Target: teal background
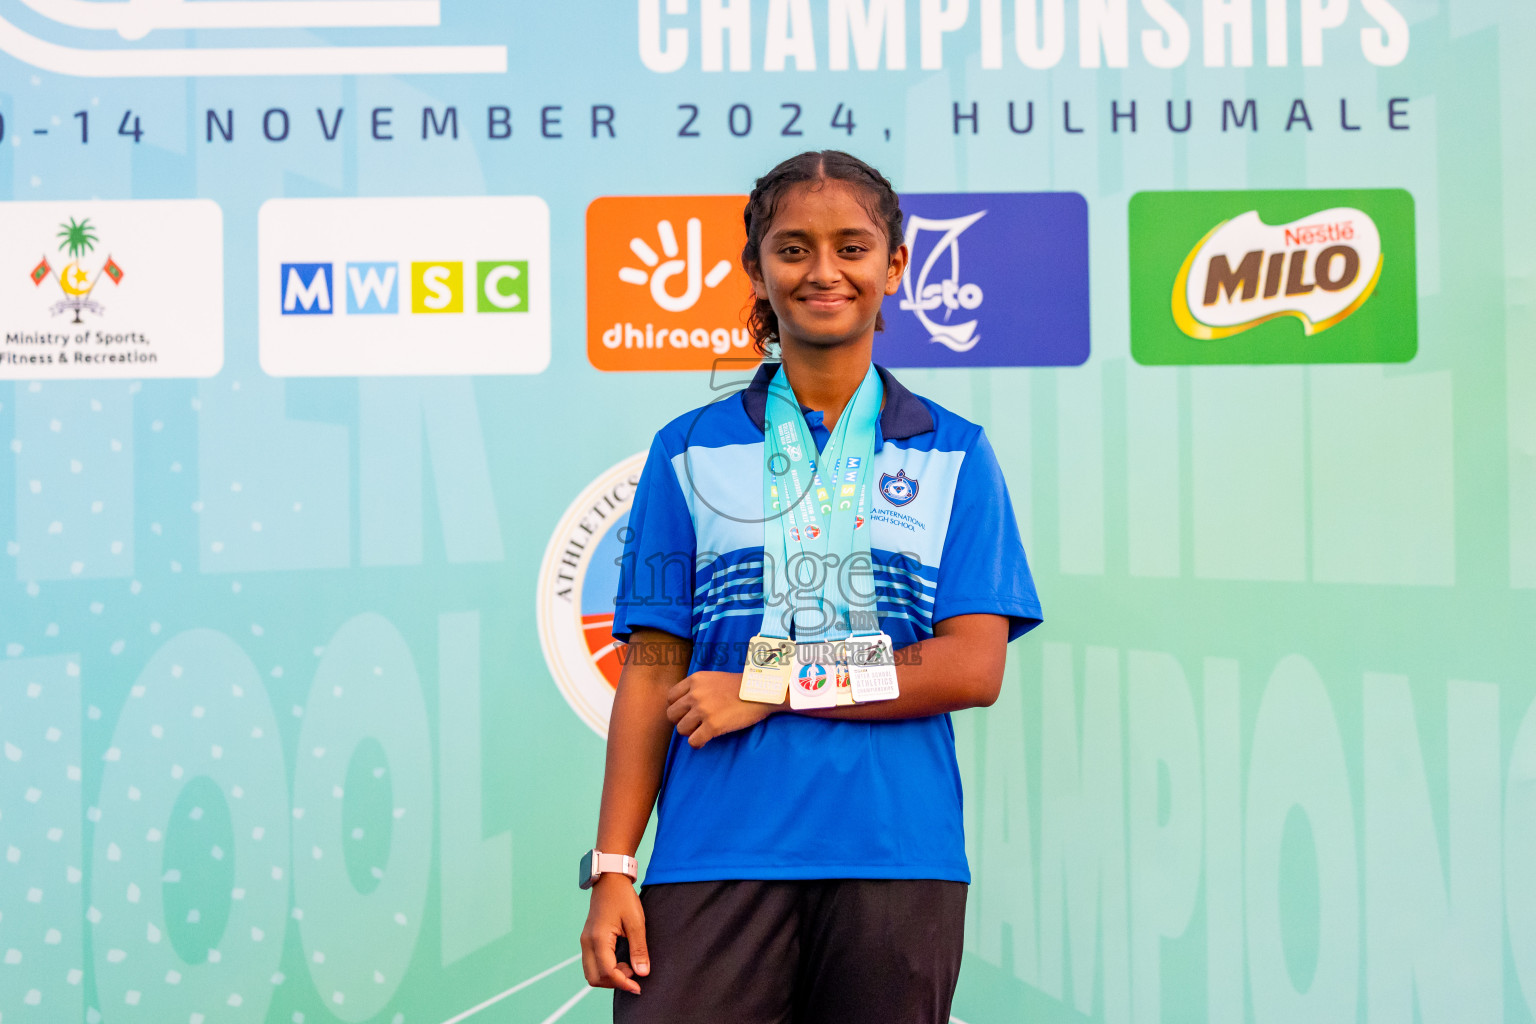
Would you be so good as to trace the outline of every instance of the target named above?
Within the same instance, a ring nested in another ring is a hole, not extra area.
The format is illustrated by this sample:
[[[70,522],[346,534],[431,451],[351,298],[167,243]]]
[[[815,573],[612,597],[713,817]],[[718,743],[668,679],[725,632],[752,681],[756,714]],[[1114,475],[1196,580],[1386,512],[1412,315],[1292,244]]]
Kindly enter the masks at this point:
[[[1048,622],[1012,647],[1004,696],[993,708],[956,715],[974,882],[956,1017],[969,1024],[1015,1021],[1531,1021],[1536,1003],[1536,630],[1536,393],[1535,9],[1519,0],[1394,0],[1412,30],[1407,59],[1379,69],[1360,56],[1361,3],[1326,38],[1322,66],[1299,64],[1299,4],[1289,5],[1290,65],[1265,66],[1263,5],[1254,5],[1255,66],[1202,67],[1199,3],[1172,0],[1192,25],[1191,58],[1171,71],[1148,66],[1139,49],[1146,8],[1133,4],[1128,67],[1079,67],[1077,2],[1066,4],[1066,57],[1049,72],[1024,69],[1011,54],[1012,5],[1005,5],[1004,69],[982,68],[976,19],[945,40],[942,70],[919,67],[918,3],[909,3],[906,71],[761,71],[769,2],[752,3],[752,72],[699,71],[696,4],[667,22],[695,33],[685,69],[657,75],[638,61],[636,5],[448,2],[434,30],[159,32],[141,44],[53,24],[17,0],[0,0],[0,19],[55,42],[82,47],[504,42],[507,75],[98,80],[47,73],[0,54],[0,196],[23,199],[212,197],[224,210],[225,368],[212,380],[0,384],[0,630],[0,965],[0,1020],[442,1022],[533,978],[471,1021],[601,1021],[608,997],[583,998],[575,942],[586,909],[573,866],[593,835],[604,750],[551,681],[534,627],[535,575],[558,518],[574,496],[675,414],[711,398],[704,374],[600,374],[585,362],[584,209],[596,195],[736,193],[794,149],[843,145],[870,160],[906,192],[1073,190],[1089,199],[1093,354],[1081,368],[905,371],[906,385],[985,425],[1009,480]],[[550,369],[532,377],[272,379],[256,361],[256,210],[272,196],[538,194],[552,211],[554,334]],[[1415,197],[1420,350],[1401,366],[1138,367],[1129,356],[1127,201],[1138,190],[1404,187]],[[460,107],[459,140],[418,137],[421,106]],[[1221,131],[1224,98],[1256,100],[1259,131]],[[116,538],[126,546],[118,567],[71,572],[72,562]],[[236,110],[236,140],[203,141],[208,108]],[[288,142],[265,141],[260,117],[273,106],[293,114]],[[1162,105],[1191,100],[1195,121],[1187,135],[1165,130]],[[397,141],[373,141],[365,112],[394,106]],[[618,138],[589,137],[589,105],[613,105]],[[485,107],[512,107],[513,137],[488,141]],[[1110,103],[1139,102],[1139,131],[1112,131]],[[783,102],[801,103],[803,138],[775,135]],[[1282,130],[1293,98],[1307,98],[1316,131]],[[1032,133],[1008,132],[1008,102],[1035,104]],[[348,111],[335,142],[325,142],[312,109]],[[680,102],[699,105],[699,138],[677,139]],[[566,137],[541,137],[540,107],[559,104]],[[1386,103],[1409,96],[1409,131],[1387,129]],[[753,134],[731,135],[728,107],[753,107]],[[138,145],[111,129],[130,108],[145,129]],[[87,147],[70,134],[80,109],[98,111]],[[819,68],[826,68],[825,4],[813,3]],[[855,134],[829,126],[837,103],[854,110]],[[955,135],[952,103],[979,114]],[[1340,97],[1359,132],[1338,127]]]

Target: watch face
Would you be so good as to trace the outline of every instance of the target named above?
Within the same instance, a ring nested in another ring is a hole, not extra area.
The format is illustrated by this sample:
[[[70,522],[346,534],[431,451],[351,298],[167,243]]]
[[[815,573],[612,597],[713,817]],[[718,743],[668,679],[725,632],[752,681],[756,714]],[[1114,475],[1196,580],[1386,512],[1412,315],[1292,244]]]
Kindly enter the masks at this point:
[[[589,889],[594,881],[592,874],[594,850],[589,850],[582,855],[579,865],[578,878],[579,887],[583,889]]]

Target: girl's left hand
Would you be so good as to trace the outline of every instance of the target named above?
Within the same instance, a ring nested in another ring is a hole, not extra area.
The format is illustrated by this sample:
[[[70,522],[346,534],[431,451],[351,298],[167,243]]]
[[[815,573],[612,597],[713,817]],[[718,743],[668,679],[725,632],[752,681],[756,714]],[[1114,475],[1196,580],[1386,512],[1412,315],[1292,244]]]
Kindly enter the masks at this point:
[[[671,688],[667,696],[668,702],[667,715],[679,734],[687,737],[691,747],[700,748],[711,739],[724,734],[751,727],[778,709],[772,705],[741,700],[739,696],[742,677],[740,673],[713,671],[700,671],[687,676]]]

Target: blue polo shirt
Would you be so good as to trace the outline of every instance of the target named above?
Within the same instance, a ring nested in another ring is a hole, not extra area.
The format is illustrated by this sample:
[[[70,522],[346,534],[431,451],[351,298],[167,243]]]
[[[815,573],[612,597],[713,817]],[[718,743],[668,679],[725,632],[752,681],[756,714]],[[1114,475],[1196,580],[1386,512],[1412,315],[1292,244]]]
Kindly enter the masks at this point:
[[[674,732],[667,752],[647,884],[730,879],[914,878],[970,881],[964,846],[961,785],[949,715],[875,722],[833,720],[784,712],[695,749]],[[656,434],[631,507],[612,632],[625,642],[634,628],[653,628],[693,640],[690,670],[742,671],[747,641],[760,630],[763,606],[762,470],[766,390],[778,363],[764,363],[747,389],[675,419]],[[876,439],[871,537],[878,619],[897,649],[933,636],[933,624],[954,615],[989,613],[1008,617],[1010,641],[1041,622],[1041,611],[1001,471],[982,428],[905,389],[886,369],[877,367],[886,391]],[[820,448],[828,436],[818,411],[806,418]]]

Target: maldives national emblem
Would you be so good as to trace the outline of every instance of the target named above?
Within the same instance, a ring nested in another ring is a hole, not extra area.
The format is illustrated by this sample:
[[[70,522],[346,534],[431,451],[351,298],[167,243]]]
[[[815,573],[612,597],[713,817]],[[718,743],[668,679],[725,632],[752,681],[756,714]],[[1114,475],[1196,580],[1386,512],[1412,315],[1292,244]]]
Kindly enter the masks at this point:
[[[71,216],[67,222],[59,225],[59,252],[68,258],[68,262],[56,272],[45,255],[31,271],[30,278],[36,287],[52,276],[61,290],[62,299],[49,308],[52,314],[73,313],[73,323],[82,323],[82,311],[101,315],[105,310],[92,296],[104,277],[115,286],[120,285],[126,273],[110,254],[94,274],[85,265],[98,240],[96,229],[88,217],[78,222]]]

